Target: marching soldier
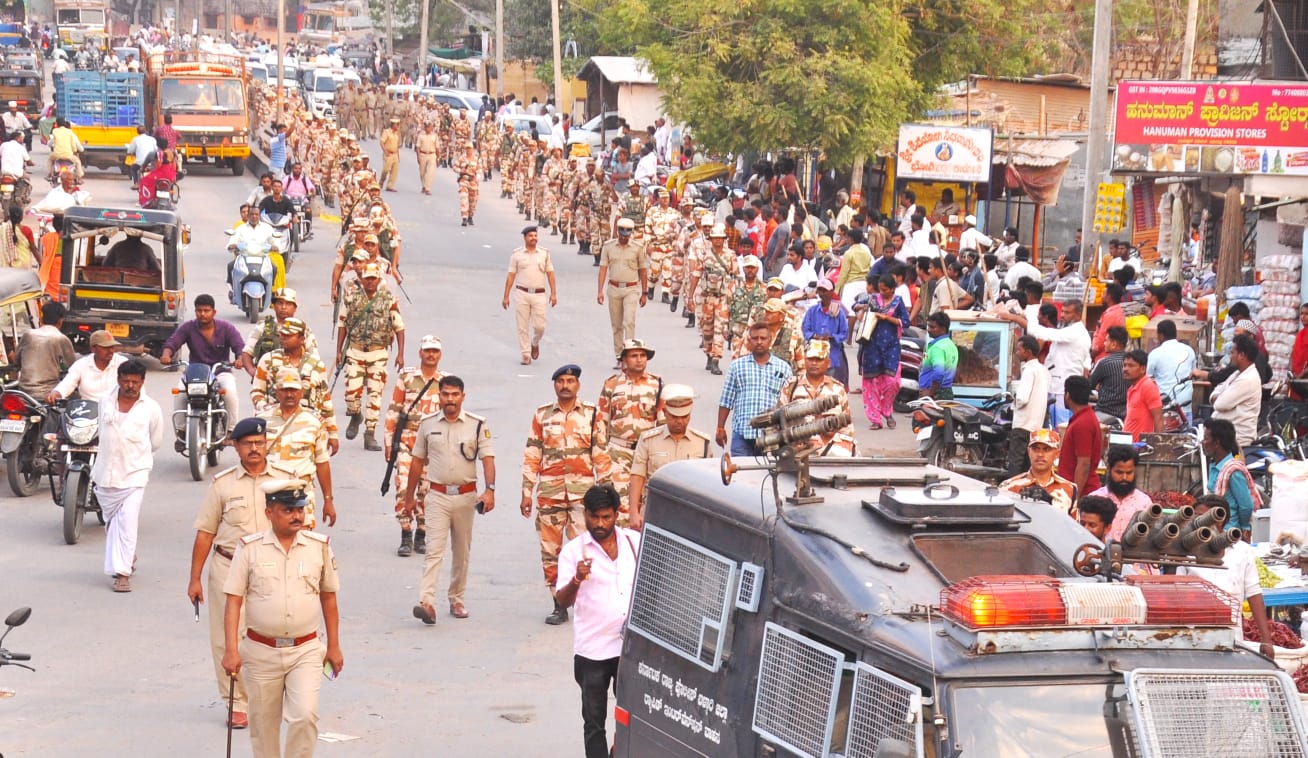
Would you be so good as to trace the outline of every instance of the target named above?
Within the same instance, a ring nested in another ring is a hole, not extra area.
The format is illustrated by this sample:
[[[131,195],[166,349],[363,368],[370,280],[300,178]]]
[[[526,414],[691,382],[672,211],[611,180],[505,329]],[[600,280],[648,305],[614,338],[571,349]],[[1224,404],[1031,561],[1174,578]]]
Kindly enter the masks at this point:
[[[731,336],[732,344],[737,345],[743,344],[749,320],[755,308],[760,308],[769,295],[758,277],[762,262],[756,256],[750,255],[741,258],[741,267],[743,274],[743,281],[738,283],[733,293],[730,306]]]
[[[605,243],[600,250],[597,303],[604,305],[607,292],[614,353],[618,358],[617,368],[621,368],[621,355],[628,340],[635,338],[636,306],[643,307],[647,304],[646,287],[649,270],[649,263],[644,244],[631,241],[634,225],[629,219],[621,218],[617,224],[617,239]]]
[[[583,497],[592,484],[608,481],[610,466],[605,424],[599,423],[596,406],[578,400],[580,367],[567,363],[551,375],[557,400],[539,407],[534,414],[522,464],[522,495],[520,509],[525,518],[532,517],[534,496],[536,504],[536,528],[539,536],[542,565],[547,588],[552,597],[558,571],[558,555],[564,542],[575,537],[584,530]],[[568,621],[568,612],[555,601],[553,612],[545,619],[548,625],[557,625]]]
[[[412,467],[412,451],[415,438],[421,419],[440,411],[437,382],[445,375],[439,369],[442,352],[442,342],[433,335],[424,335],[420,343],[419,366],[401,368],[384,423],[384,454],[389,463],[392,455],[396,456],[395,473],[396,517],[402,529],[401,543],[397,551],[397,556],[406,557],[415,552],[422,554],[426,552],[426,538],[424,508],[428,482],[420,477],[416,487],[417,499],[412,507],[407,507],[404,498]],[[396,430],[402,413],[406,419],[404,427],[400,431],[398,450],[394,446]]]
[[[382,132],[380,142],[383,159],[382,169],[379,182],[385,184],[385,190],[389,192],[396,192],[395,186],[399,171],[399,153],[401,146],[401,137],[399,129],[400,122],[399,118],[391,118],[387,129]]]
[[[206,587],[210,603],[208,607],[210,641],[216,679],[221,697],[229,697],[229,678],[221,667],[225,650],[223,590],[238,541],[246,536],[265,531],[269,525],[260,501],[264,498],[259,487],[268,481],[293,477],[293,472],[267,464],[265,420],[249,417],[236,424],[230,434],[230,439],[240,459],[239,465],[223,470],[214,476],[201,504],[195,523],[196,535],[193,543],[188,598],[195,603],[206,603]],[[231,728],[242,729],[248,725],[246,692],[242,683],[237,680],[232,700]],[[209,567],[207,585],[202,585],[202,573],[207,562]],[[244,632],[244,624],[239,622],[240,631]],[[215,555],[212,561],[208,560],[211,552]]]
[[[655,352],[640,339],[631,339],[626,342],[619,357],[621,372],[610,377],[604,382],[597,403],[599,422],[605,426],[611,465],[611,481],[621,499],[618,521],[620,526],[627,526],[629,515],[628,501],[629,473],[636,446],[641,435],[663,422],[663,379],[646,371],[646,367]]]
[[[462,144],[460,153],[454,160],[453,169],[457,176],[458,189],[461,218],[461,226],[473,226],[473,219],[479,194],[478,159],[475,144],[469,140]]]
[[[278,331],[280,326],[287,318],[295,316],[298,306],[297,292],[291,288],[280,288],[272,291],[272,313],[267,315],[262,324],[253,328],[246,340],[243,352],[250,357],[252,367],[265,355],[278,348],[281,341]],[[306,324],[304,334],[304,348],[307,352],[318,353],[318,344],[316,338]]]
[[[318,697],[325,663],[333,679],[343,668],[336,594],[339,588],[336,560],[327,536],[310,531],[303,512],[308,503],[303,483],[295,478],[266,482],[260,486],[266,499],[265,512],[270,528],[240,539],[224,589],[226,606],[224,615],[225,647],[223,669],[234,678],[245,668],[244,681],[249,699],[249,718],[253,754],[258,758],[313,755],[318,735]],[[280,735],[282,722],[287,722],[286,753],[282,752]],[[247,626],[242,640],[240,621],[243,609]],[[320,627],[326,628],[325,644],[318,639]]]
[[[322,515],[328,526],[333,526],[336,520],[331,473],[327,429],[315,413],[303,407],[303,383],[294,369],[285,369],[277,377],[275,384],[277,404],[259,413],[258,417],[267,423],[266,431],[269,436],[267,453],[270,464],[292,472],[306,484],[308,501],[304,521],[309,529],[316,525],[315,502],[313,483],[315,476],[323,493]]]
[[[499,139],[499,148],[498,155],[500,176],[501,198],[509,198],[513,196],[515,166],[514,161],[514,152],[516,146],[512,124],[505,123],[503,133]]]
[[[440,147],[439,140],[435,132],[433,123],[429,121],[424,124],[422,133],[417,136],[415,146],[420,172],[420,177],[423,195],[431,195],[431,188],[435,175]]]
[[[480,156],[480,165],[483,172],[482,179],[488,181],[492,178],[492,168],[497,165],[500,146],[493,112],[487,111],[478,126],[476,139]]]
[[[628,218],[635,224],[635,228],[637,236],[643,236],[646,230],[645,225],[649,208],[648,200],[642,195],[639,185],[632,181],[629,185],[629,194],[621,199],[619,217]],[[647,292],[647,296],[652,299],[658,280],[654,277]]]
[[[656,189],[657,204],[648,210],[646,218],[646,228],[650,238],[648,243],[650,251],[651,269],[649,296],[653,297],[652,291],[662,282],[663,288],[661,302],[672,305],[672,311],[676,311],[676,303],[671,300],[679,290],[673,288],[672,261],[673,249],[679,225],[680,215],[676,209],[670,207],[670,195],[666,188],[660,187]],[[679,284],[681,274],[679,270],[677,279]]]
[[[665,424],[642,434],[637,443],[630,469],[629,496],[630,528],[639,529],[643,526],[645,511],[645,485],[655,472],[669,463],[682,460],[709,458],[713,444],[708,436],[689,427],[693,403],[693,389],[687,385],[673,384],[664,388],[664,404]]]
[[[701,273],[691,281],[691,290],[697,293],[699,300],[699,323],[702,340],[702,347],[707,357],[706,370],[715,375],[723,374],[719,364],[730,328],[730,304],[737,279],[736,257],[725,250],[726,232],[723,225],[719,224],[714,226],[709,235],[711,246],[700,262]]]
[[[617,198],[616,192],[612,184],[606,180],[602,169],[596,164],[591,164],[592,180],[589,185],[590,199],[590,238],[587,249],[593,253],[595,265],[599,266],[600,252],[605,242],[613,237],[612,220],[613,205]],[[633,220],[633,232],[637,222]]]
[[[686,244],[685,266],[687,270],[684,294],[686,300],[683,306],[683,316],[688,319],[685,328],[694,328],[699,306],[698,284],[703,276],[703,260],[709,255],[711,246],[709,235],[714,224],[714,216],[710,213],[705,213],[698,219],[699,228],[695,234],[691,235]]]
[[[539,234],[537,225],[529,225],[522,230],[524,246],[515,249],[511,256],[502,301],[502,308],[508,310],[511,291],[517,290],[515,311],[522,365],[529,365],[531,361],[539,358],[539,347],[546,325],[546,284],[548,283],[548,304],[551,308],[557,305],[557,288],[553,265],[548,250],[537,246]]]
[[[355,439],[361,422],[365,426],[364,448],[370,451],[381,451],[382,447],[375,437],[387,375],[387,363],[392,342],[397,345],[396,368],[404,368],[404,326],[397,301],[389,290],[380,288],[381,271],[376,263],[365,265],[361,280],[361,289],[346,293],[338,320],[337,351],[337,365],[344,363],[346,384],[345,397],[350,421],[346,431],[346,439]],[[366,412],[363,405],[365,393],[367,397]]]
[[[477,512],[488,513],[495,508],[496,472],[491,432],[483,417],[463,411],[464,382],[456,376],[444,376],[439,383],[440,412],[424,417],[415,435],[413,473],[404,493],[408,508],[415,508],[414,497],[419,479],[428,485],[428,510],[432,515],[432,543],[426,555],[418,604],[413,607],[413,615],[429,625],[435,622],[434,597],[448,537],[453,543],[451,578],[447,596],[450,615],[461,619],[469,617],[464,600],[474,519]],[[485,487],[478,495],[476,465],[478,458],[482,464]]]
[[[306,344],[307,327],[301,319],[289,316],[279,327],[280,348],[266,353],[256,367],[251,388],[251,401],[256,412],[266,411],[278,403],[275,395],[269,393],[269,383],[284,370],[293,370],[300,378],[304,389],[302,401],[305,408],[315,413],[327,431],[329,451],[334,456],[339,450],[339,435],[329,383],[327,366],[318,353],[309,351]]]
[[[840,381],[828,375],[830,343],[825,340],[815,339],[808,342],[805,351],[805,364],[803,373],[793,376],[783,385],[779,397],[779,403],[784,404],[794,401],[815,399],[832,394],[840,399],[838,405],[822,414],[833,416],[843,413],[848,418],[852,419],[847,390]],[[813,436],[810,441],[818,450],[817,454],[824,456],[853,457],[856,447],[856,436],[851,420],[848,424],[833,432]]]

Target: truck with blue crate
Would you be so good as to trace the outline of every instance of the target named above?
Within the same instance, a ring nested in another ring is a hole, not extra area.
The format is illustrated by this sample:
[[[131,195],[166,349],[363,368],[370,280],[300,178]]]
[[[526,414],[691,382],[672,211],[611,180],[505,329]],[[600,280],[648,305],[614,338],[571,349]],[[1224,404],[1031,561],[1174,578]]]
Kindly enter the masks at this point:
[[[103,169],[118,168],[123,174],[127,172],[125,147],[136,134],[136,125],[146,123],[146,79],[143,73],[125,72],[70,71],[54,76],[56,105],[58,113],[69,120],[71,127],[84,147],[83,164]]]
[[[235,175],[241,175],[250,152],[250,113],[246,95],[245,60],[239,55],[206,51],[164,51],[150,53],[145,57],[147,122],[152,126],[163,123],[165,116],[171,116],[173,127],[180,135],[176,148],[188,164],[203,163],[226,166]]]

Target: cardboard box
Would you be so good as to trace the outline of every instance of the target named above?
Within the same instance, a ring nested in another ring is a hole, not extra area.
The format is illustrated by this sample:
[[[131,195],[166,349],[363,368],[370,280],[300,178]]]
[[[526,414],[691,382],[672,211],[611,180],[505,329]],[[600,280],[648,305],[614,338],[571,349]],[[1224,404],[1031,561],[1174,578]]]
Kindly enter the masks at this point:
[[[1149,351],[1156,347],[1158,341],[1157,332],[1157,324],[1163,320],[1171,320],[1175,323],[1177,330],[1177,339],[1189,345],[1197,355],[1207,350],[1208,338],[1208,323],[1189,317],[1163,315],[1150,320],[1143,330],[1140,343],[1142,349]]]

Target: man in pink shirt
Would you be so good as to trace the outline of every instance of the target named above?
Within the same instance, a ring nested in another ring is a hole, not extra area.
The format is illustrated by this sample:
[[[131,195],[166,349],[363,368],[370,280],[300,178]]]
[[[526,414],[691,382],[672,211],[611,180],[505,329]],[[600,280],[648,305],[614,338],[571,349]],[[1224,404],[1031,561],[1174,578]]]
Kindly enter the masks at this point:
[[[1133,447],[1125,445],[1114,445],[1109,447],[1107,455],[1107,484],[1088,494],[1106,497],[1118,506],[1107,536],[1116,541],[1120,541],[1127,527],[1136,513],[1149,507],[1152,503],[1151,496],[1135,487],[1135,482],[1138,453]]]
[[[585,758],[607,758],[610,749],[605,730],[608,711],[607,694],[616,677],[622,645],[622,636],[633,587],[641,534],[636,531],[616,526],[621,499],[611,484],[599,484],[591,487],[583,497],[586,531],[564,545],[559,556],[554,598],[562,609],[574,606],[574,677],[581,689]]]
[[[1124,288],[1119,284],[1112,282],[1106,286],[1103,298],[1105,307],[1098,321],[1092,338],[1091,351],[1092,358],[1097,359],[1106,352],[1106,342],[1108,329],[1115,326],[1125,326],[1125,312],[1120,304],[1125,294]]]

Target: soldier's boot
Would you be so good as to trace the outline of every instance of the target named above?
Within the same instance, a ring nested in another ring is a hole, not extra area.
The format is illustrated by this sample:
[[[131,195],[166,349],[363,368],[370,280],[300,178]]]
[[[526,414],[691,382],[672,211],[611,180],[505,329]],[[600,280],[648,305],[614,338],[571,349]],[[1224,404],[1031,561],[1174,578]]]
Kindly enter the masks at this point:
[[[680,300],[680,296],[672,296],[670,303],[670,311],[675,313]]]
[[[656,286],[650,286],[647,290],[646,295],[648,300],[652,300],[655,296]]]
[[[706,364],[705,369],[706,371],[711,370],[713,364],[713,360],[711,356],[706,356]]]
[[[374,430],[365,430],[364,439],[364,449],[368,451],[380,451],[384,448],[377,442]]]
[[[468,220],[466,217],[462,217],[461,220],[461,227],[466,227],[468,224]]]
[[[667,304],[671,302],[669,294],[667,291],[664,291],[661,296],[661,303]]]
[[[346,430],[346,440],[352,440],[357,436],[359,428],[362,422],[362,413],[349,414],[350,420]]]
[[[719,366],[719,360],[711,358],[709,362],[709,371],[712,375],[719,376],[723,373]]]
[[[427,548],[426,545],[426,537],[425,530],[421,529],[416,529],[415,534],[413,548],[414,553],[425,554]]]
[[[401,533],[401,542],[396,552],[397,556],[402,557],[408,557],[413,553],[414,549],[413,535],[410,530],[402,528]]]
[[[474,219],[472,215],[469,215],[467,219],[468,226],[473,226],[474,224]]]
[[[560,625],[568,621],[569,615],[567,610],[559,605],[556,600],[554,604],[554,609],[552,613],[546,617],[545,622],[548,625]]]
[[[696,316],[694,312],[692,312],[687,315],[688,322],[685,328],[694,328],[696,325]]]
[[[550,228],[550,232],[551,236],[559,236],[559,229],[557,225],[552,225]],[[562,242],[566,244],[566,235]]]

